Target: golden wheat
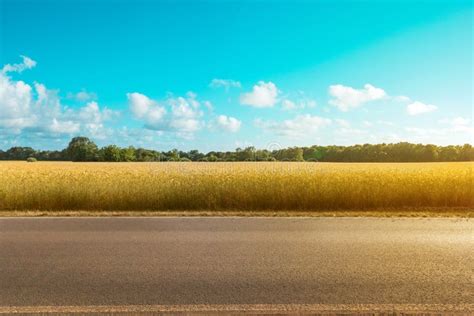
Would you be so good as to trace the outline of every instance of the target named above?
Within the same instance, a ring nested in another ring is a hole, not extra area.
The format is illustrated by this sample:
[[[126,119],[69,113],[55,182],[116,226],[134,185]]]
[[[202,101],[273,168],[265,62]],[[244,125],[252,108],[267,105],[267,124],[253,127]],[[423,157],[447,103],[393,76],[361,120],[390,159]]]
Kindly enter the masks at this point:
[[[473,171],[474,163],[383,163],[357,164],[276,162],[262,163],[94,163],[48,162],[31,163],[20,162],[0,162],[0,210],[108,210],[112,211],[127,210],[246,210],[250,211],[261,210],[306,210],[310,211],[327,210],[427,207],[458,208],[474,208]]]

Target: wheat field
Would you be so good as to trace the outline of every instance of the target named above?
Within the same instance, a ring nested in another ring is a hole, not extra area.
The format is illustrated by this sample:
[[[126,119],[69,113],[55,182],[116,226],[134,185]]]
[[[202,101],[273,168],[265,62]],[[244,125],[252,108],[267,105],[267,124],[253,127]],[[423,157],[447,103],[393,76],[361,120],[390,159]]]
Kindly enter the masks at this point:
[[[93,163],[47,162],[30,163],[22,162],[0,162],[0,210],[26,211],[31,210],[54,211],[79,210],[98,211],[161,211],[192,210],[221,211],[230,210],[251,211],[278,210],[293,211],[355,210],[413,208],[474,208],[473,171],[474,163],[334,163],[256,162],[204,163]]]

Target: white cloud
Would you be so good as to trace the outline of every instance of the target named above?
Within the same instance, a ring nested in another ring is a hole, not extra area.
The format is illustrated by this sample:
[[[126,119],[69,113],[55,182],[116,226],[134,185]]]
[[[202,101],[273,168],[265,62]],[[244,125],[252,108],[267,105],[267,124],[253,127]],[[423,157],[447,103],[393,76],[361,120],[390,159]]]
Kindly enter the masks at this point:
[[[151,125],[156,125],[162,122],[163,118],[166,114],[166,110],[163,107],[159,106],[152,106],[148,111],[146,117],[146,122]]]
[[[78,133],[80,130],[80,124],[76,122],[70,121],[59,121],[55,118],[53,118],[53,119],[50,126],[48,127],[51,132],[58,134],[71,134]]]
[[[409,102],[412,100],[409,97],[401,95],[402,96],[399,96],[393,97],[394,100],[400,102]]]
[[[15,127],[20,129],[32,124],[31,120],[33,119],[30,115],[30,109],[32,97],[32,87],[24,82],[22,81],[11,81],[10,78],[0,72],[0,126],[5,126],[10,128]]]
[[[295,102],[289,99],[284,99],[281,103],[282,108],[289,111],[292,110],[310,108],[315,108],[317,104],[315,100],[303,98],[299,99]]]
[[[454,132],[462,132],[467,133],[471,135],[471,137],[474,137],[474,128],[472,124],[470,119],[461,117],[454,117],[456,118],[448,119],[444,119],[439,121],[440,123],[449,125],[451,130]]]
[[[37,82],[34,83],[33,87],[25,82],[12,80],[8,75],[9,72],[20,72],[35,66],[36,62],[27,57],[23,57],[23,61],[21,64],[7,65],[3,67],[0,73],[0,129],[3,134],[14,134],[27,133],[24,135],[40,134],[46,137],[53,135],[70,134],[89,131],[92,126],[96,131],[103,127],[102,123],[109,118],[112,111],[105,109],[101,111],[97,103],[89,104],[82,108],[76,110],[65,107],[61,104],[57,91],[48,89],[45,85]]]
[[[199,110],[200,102],[196,100],[196,94],[188,94],[188,98],[179,97],[177,98],[168,98],[167,103],[172,107],[172,116],[169,124],[171,128],[175,129],[181,133],[187,134],[186,137],[190,137],[189,133],[194,133],[202,128],[203,124],[199,118],[204,114]]]
[[[203,104],[207,109],[208,111],[212,111],[213,109],[213,107],[212,102],[208,101],[204,101]]]
[[[174,129],[178,132],[183,133],[192,133],[198,131],[202,126],[200,121],[196,119],[188,118],[175,118],[170,121],[169,126]]]
[[[286,110],[292,110],[297,108],[297,107],[296,103],[288,99],[284,99],[281,104],[282,104],[282,108]]]
[[[197,99],[197,94],[191,91],[190,91],[186,93],[187,97],[187,102],[194,108],[198,108],[200,106],[200,102]]]
[[[228,116],[224,115],[219,115],[216,120],[216,124],[219,129],[226,131],[235,133],[235,132],[239,131],[239,130],[241,126],[241,121],[233,117]]]
[[[329,94],[334,98],[329,101],[331,105],[335,106],[340,110],[345,112],[353,108],[359,107],[363,104],[368,102],[382,99],[388,96],[383,89],[377,88],[369,84],[364,85],[364,88],[359,90],[346,86],[339,84],[336,85],[331,85],[329,88]]]
[[[5,74],[9,72],[16,72],[20,73],[24,71],[25,70],[30,69],[36,66],[36,61],[35,61],[30,58],[26,56],[21,55],[20,57],[22,58],[22,63],[16,64],[10,65],[12,64],[7,64],[3,67],[1,73]]]
[[[451,119],[443,119],[438,122],[445,125],[445,126],[434,128],[406,127],[405,131],[410,132],[410,141],[417,141],[425,143],[432,143],[435,138],[438,143],[451,144],[456,143],[460,144],[465,143],[472,143],[474,136],[474,128],[472,125],[471,120],[461,117],[456,117]]]
[[[391,126],[392,126],[392,127],[396,125],[396,124],[390,121],[382,120],[377,120],[376,123],[380,125]]]
[[[145,123],[145,128],[154,130],[175,132],[185,138],[192,138],[193,133],[201,129],[204,125],[200,118],[203,114],[200,108],[201,103],[197,99],[195,93],[188,92],[186,98],[182,97],[169,97],[164,101],[159,103],[140,93],[135,92],[127,94],[130,109],[135,117]]]
[[[131,111],[135,117],[140,119],[146,117],[147,113],[148,115],[151,109],[155,107],[159,107],[157,103],[149,98],[145,95],[140,93],[135,92],[131,93],[126,93],[128,99],[129,105]]]
[[[241,88],[241,83],[238,81],[233,80],[229,79],[219,79],[215,78],[217,79],[213,79],[209,85],[210,87],[215,88],[223,87],[227,90],[230,88]]]
[[[104,125],[104,122],[114,118],[118,115],[118,112],[110,110],[105,107],[102,111],[96,101],[92,101],[88,103],[78,111],[77,117],[82,124],[84,131],[85,129],[88,133],[96,138],[104,138],[107,131]]]
[[[335,119],[335,122],[340,126],[345,128],[349,128],[350,126],[350,125],[349,121],[342,119]]]
[[[437,108],[436,106],[429,104],[425,104],[421,102],[417,101],[414,102],[409,104],[406,108],[408,114],[412,116],[435,111]]]
[[[270,107],[274,106],[276,104],[279,93],[279,91],[274,83],[270,82],[266,83],[264,81],[260,81],[255,85],[253,87],[252,92],[245,93],[241,95],[240,100],[241,104],[247,105],[259,108]]]
[[[67,96],[68,99],[73,99],[82,102],[88,101],[95,100],[97,99],[97,95],[95,93],[82,90],[82,91],[75,93],[68,93]]]
[[[342,127],[342,128],[336,130],[336,133],[349,136],[360,135],[364,135],[368,133],[368,131],[359,129]]]
[[[146,126],[152,129],[159,129],[164,120],[167,111],[164,107],[160,105],[155,101],[149,98],[145,95],[140,93],[135,92],[133,93],[127,93],[128,100],[130,109],[135,118],[145,121]]]
[[[312,100],[309,99],[305,100],[301,100],[300,103],[300,107],[305,108],[313,108],[317,106],[317,104],[315,100]]]
[[[299,115],[292,119],[281,121],[282,122],[268,121],[258,119],[255,121],[255,125],[260,128],[270,131],[274,132],[279,135],[297,138],[298,137],[314,136],[320,129],[327,126],[331,124],[332,121],[329,119],[317,116],[313,116],[308,114]]]
[[[470,124],[471,120],[467,118],[459,117],[454,117],[456,118],[449,119],[445,119],[439,120],[440,123],[447,124],[454,126],[466,126]]]
[[[172,112],[174,117],[185,118],[194,118],[198,116],[198,114],[196,110],[199,105],[199,103],[195,104],[196,101],[192,99],[186,99],[182,97],[177,97],[179,98],[171,98],[167,100],[167,103],[171,105],[172,109]]]

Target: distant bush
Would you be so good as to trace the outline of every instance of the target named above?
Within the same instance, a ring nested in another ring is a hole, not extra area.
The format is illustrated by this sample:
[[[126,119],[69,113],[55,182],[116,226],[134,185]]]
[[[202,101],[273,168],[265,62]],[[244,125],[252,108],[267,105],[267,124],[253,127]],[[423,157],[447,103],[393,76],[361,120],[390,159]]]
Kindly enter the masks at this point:
[[[29,157],[25,160],[28,162],[37,162],[37,159],[33,157]]]
[[[209,162],[216,162],[218,159],[216,156],[211,154],[211,156],[210,154],[208,158],[207,156],[207,158]]]
[[[185,162],[191,162],[191,160],[187,158],[180,158],[180,160],[178,161]]]

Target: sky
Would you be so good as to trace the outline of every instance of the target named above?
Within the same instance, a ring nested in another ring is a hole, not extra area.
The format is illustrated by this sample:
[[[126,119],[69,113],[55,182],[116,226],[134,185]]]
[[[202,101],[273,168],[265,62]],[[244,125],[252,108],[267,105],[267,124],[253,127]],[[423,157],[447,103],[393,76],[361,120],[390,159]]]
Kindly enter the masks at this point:
[[[0,150],[16,146],[29,146],[39,149],[63,149],[73,136],[88,136],[100,146],[113,144],[163,150],[228,150],[250,146],[271,150],[289,146],[342,145],[406,141],[439,145],[473,143],[473,1],[445,0],[418,1],[280,0],[195,0],[137,1],[127,0],[0,0]]]

